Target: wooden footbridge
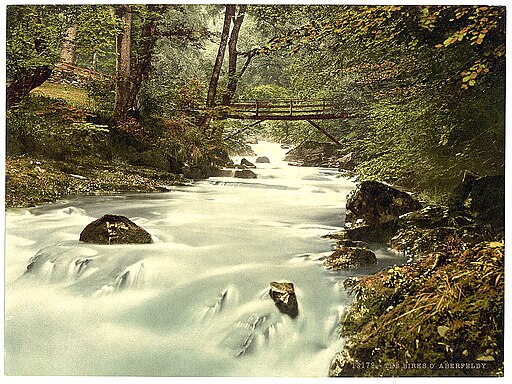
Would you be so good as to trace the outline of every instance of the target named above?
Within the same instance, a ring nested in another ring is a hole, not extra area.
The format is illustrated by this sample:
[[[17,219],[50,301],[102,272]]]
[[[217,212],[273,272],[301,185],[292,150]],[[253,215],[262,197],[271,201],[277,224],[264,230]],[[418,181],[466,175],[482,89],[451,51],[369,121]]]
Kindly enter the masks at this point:
[[[228,118],[247,120],[253,120],[255,122],[231,135],[229,137],[235,136],[239,134],[253,126],[265,121],[306,121],[321,132],[332,141],[341,147],[341,144],[339,141],[316,122],[313,120],[326,120],[341,119],[360,118],[360,115],[346,112],[340,110],[338,105],[334,99],[274,99],[265,101],[259,100],[242,100],[231,103],[229,107]],[[114,78],[114,76],[62,62],[59,62],[54,69],[70,72],[82,77],[97,79]]]
[[[338,110],[334,100],[326,99],[298,100],[291,99],[287,100],[262,101],[240,101],[230,104],[234,111],[229,117],[240,119],[259,120],[322,120],[335,119],[354,118],[359,116]]]
[[[257,121],[235,134],[235,135],[255,125],[267,120],[274,121],[278,120],[283,121],[306,121],[321,132],[336,144],[341,146],[340,142],[313,120],[327,120],[357,118],[362,116],[345,112],[339,110],[339,106],[331,99],[312,99],[308,100],[286,99],[281,100],[263,101],[256,100],[252,101],[238,101],[231,104],[232,112],[227,116],[230,118],[248,120],[255,120]]]

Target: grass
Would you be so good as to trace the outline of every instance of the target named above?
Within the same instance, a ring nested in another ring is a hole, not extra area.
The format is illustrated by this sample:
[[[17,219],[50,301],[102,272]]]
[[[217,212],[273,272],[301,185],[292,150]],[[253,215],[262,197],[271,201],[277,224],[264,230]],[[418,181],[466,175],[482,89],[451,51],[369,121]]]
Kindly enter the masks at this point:
[[[54,99],[63,100],[70,105],[75,107],[89,110],[93,110],[95,106],[94,102],[89,97],[87,90],[72,85],[49,82],[48,81],[31,91],[36,95],[45,96]]]
[[[442,262],[435,253],[425,257],[415,264],[391,268],[374,275],[362,278],[352,289],[356,299],[343,321],[343,335],[348,337],[344,353],[335,360],[331,374],[342,376],[503,376],[504,280],[504,242],[483,243],[465,250],[461,243],[454,238],[445,244],[446,251]]]

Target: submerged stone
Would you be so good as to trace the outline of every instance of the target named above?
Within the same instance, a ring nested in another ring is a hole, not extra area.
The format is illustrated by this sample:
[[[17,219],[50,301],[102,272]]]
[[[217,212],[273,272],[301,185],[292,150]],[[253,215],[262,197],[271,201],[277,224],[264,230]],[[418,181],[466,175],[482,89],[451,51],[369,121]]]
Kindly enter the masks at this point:
[[[294,319],[298,314],[298,304],[296,296],[294,291],[294,287],[292,283],[288,282],[271,282],[270,287],[269,294],[273,300],[276,306],[280,312],[288,315]]]
[[[104,244],[135,244],[150,243],[152,242],[151,235],[142,228],[124,216],[107,214],[87,225],[80,234],[80,241],[87,243]]]

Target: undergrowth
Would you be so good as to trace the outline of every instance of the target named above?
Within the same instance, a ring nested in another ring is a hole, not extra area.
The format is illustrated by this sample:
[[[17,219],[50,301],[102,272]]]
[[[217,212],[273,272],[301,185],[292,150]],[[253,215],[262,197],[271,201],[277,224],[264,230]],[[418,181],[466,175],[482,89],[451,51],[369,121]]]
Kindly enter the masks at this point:
[[[466,250],[457,238],[452,238],[445,245],[445,252],[432,254],[413,264],[387,269],[375,275],[362,278],[350,289],[355,296],[354,303],[343,320],[343,335],[348,337],[344,359],[336,359],[332,369],[339,376],[503,376],[504,280],[504,242],[483,243]]]

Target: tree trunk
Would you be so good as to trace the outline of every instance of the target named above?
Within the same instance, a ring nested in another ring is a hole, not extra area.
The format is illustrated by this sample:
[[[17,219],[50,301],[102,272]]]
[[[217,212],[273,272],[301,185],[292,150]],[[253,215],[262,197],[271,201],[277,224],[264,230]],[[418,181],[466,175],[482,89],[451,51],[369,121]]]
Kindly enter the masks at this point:
[[[234,19],[234,23],[229,40],[228,47],[228,78],[227,91],[225,95],[223,95],[223,105],[230,105],[232,99],[236,91],[236,89],[241,74],[237,72],[237,62],[238,58],[237,45],[239,34],[245,15],[247,5],[240,5],[239,8],[238,15]]]
[[[151,70],[153,50],[155,46],[158,36],[158,21],[156,17],[151,17],[142,25],[141,38],[141,44],[139,47],[136,60],[132,63],[131,74],[131,91],[127,101],[131,109],[135,108],[136,99],[142,86],[142,82],[148,78]],[[162,12],[162,6],[158,5],[148,5],[148,10],[156,15],[158,11]]]
[[[68,64],[75,65],[76,61],[76,46],[75,42],[77,34],[77,30],[78,26],[74,24],[66,30],[66,35],[63,41],[60,54],[60,62]]]
[[[209,108],[213,107],[215,104],[215,98],[219,79],[226,48],[229,36],[231,21],[235,14],[235,5],[226,5],[225,15],[223,27],[217,55],[212,73],[207,96],[206,107]]]
[[[10,83],[7,87],[6,98],[7,108],[9,108],[20,101],[23,98],[29,94],[31,90],[43,84],[52,74],[52,69],[47,66],[40,66],[26,71],[23,75],[18,77],[16,81]]]
[[[131,82],[131,39],[132,21],[131,6],[127,4],[118,5],[117,14],[123,22],[123,31],[117,36],[116,45],[116,94],[113,115],[114,120],[117,120],[127,115],[130,108]]]
[[[95,51],[93,54],[92,59],[92,63],[91,63],[93,71],[98,71],[99,65],[98,66],[99,61],[98,52]]]
[[[129,111],[135,109],[137,97],[141,88],[143,81],[148,77],[151,70],[152,53],[158,37],[158,14],[165,12],[167,6],[157,5],[147,5],[149,17],[144,21],[140,35],[140,43],[136,50],[135,60],[131,57],[131,27],[132,19],[130,5],[124,5],[119,7],[118,12],[118,16],[123,20],[125,27],[122,33],[118,36],[117,43],[117,48],[118,59],[116,63],[117,80],[116,89],[116,102],[113,115],[115,120],[121,119],[128,114]]]

